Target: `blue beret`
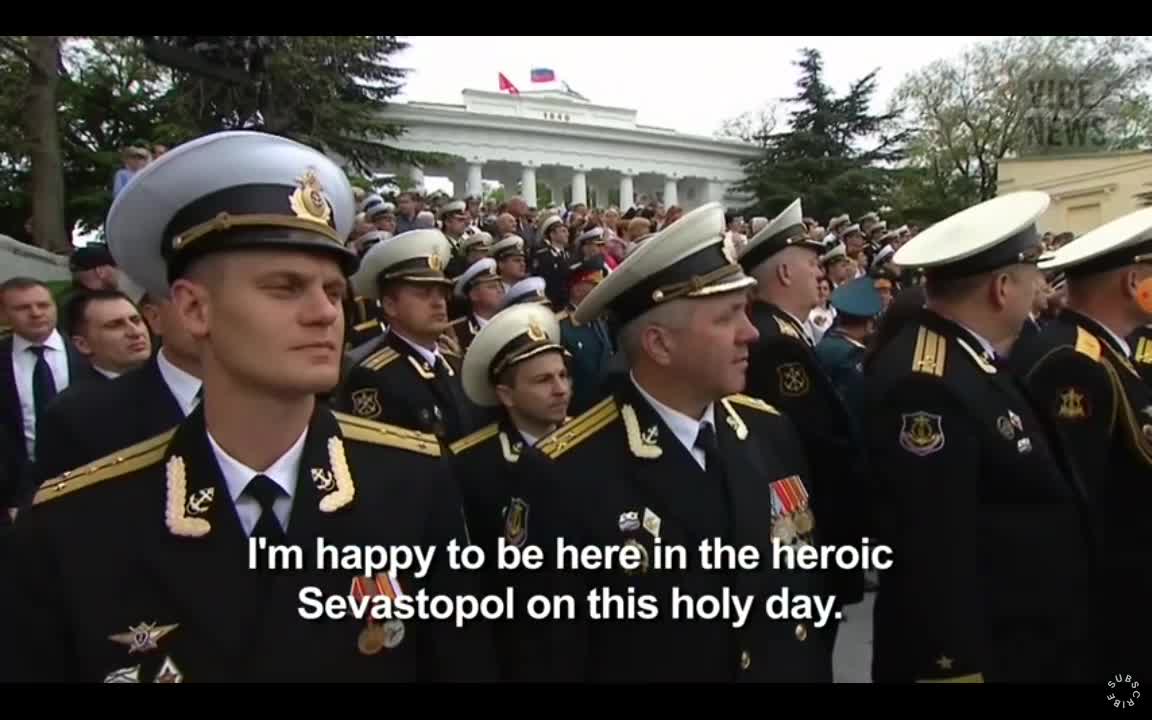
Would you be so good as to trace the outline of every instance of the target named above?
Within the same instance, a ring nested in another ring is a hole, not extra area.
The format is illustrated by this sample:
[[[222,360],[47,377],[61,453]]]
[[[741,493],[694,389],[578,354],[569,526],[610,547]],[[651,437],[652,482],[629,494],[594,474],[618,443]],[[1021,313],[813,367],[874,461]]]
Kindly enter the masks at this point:
[[[863,276],[842,285],[835,290],[830,297],[830,304],[841,314],[864,318],[869,318],[880,314],[883,308],[883,300],[874,285],[873,277]]]

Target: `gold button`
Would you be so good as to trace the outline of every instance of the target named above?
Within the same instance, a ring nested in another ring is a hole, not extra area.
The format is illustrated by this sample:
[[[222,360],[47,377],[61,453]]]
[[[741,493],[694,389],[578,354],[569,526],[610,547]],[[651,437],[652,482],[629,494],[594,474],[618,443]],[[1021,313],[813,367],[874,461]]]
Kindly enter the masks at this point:
[[[740,666],[742,670],[748,670],[750,666],[751,662],[751,658],[750,654],[747,650],[743,650],[741,654],[740,661]]]
[[[795,635],[798,640],[802,642],[806,640],[808,636],[808,632],[805,624],[801,623],[796,626],[795,631]]]

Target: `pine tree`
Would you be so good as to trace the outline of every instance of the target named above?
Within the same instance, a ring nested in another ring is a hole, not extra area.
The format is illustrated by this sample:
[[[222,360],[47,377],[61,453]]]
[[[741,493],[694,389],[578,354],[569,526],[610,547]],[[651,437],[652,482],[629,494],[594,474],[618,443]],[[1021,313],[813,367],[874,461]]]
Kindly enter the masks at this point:
[[[846,94],[838,97],[825,82],[823,63],[819,51],[807,47],[801,51],[802,58],[794,64],[802,70],[797,85],[800,92],[784,101],[797,107],[789,113],[789,129],[783,132],[762,134],[755,139],[765,147],[762,156],[745,162],[746,178],[737,188],[754,196],[756,202],[744,211],[746,215],[774,216],[799,196],[805,213],[823,223],[836,214],[846,212],[855,217],[875,208],[879,198],[886,196],[890,170],[884,166],[901,159],[907,134],[894,126],[898,113],[871,115],[869,106],[876,87],[876,70],[853,83]]]

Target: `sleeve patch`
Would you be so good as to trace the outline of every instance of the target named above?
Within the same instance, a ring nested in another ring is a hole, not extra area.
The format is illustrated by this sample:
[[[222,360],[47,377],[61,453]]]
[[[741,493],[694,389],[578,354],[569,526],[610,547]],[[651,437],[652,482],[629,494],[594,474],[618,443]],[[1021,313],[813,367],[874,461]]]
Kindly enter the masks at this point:
[[[899,436],[899,442],[901,447],[911,454],[923,457],[940,451],[945,446],[945,438],[942,427],[942,416],[935,414],[919,411],[911,413],[903,413],[901,417],[901,426]]]

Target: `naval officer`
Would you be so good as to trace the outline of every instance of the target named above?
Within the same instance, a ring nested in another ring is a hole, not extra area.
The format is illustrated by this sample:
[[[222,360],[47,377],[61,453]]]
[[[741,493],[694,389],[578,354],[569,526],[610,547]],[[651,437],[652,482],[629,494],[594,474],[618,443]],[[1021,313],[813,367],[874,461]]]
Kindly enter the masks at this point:
[[[544,501],[528,513],[527,542],[552,548],[556,535],[575,547],[626,548],[633,559],[628,568],[552,573],[552,582],[577,598],[586,599],[591,590],[627,597],[630,588],[655,597],[660,611],[657,619],[591,619],[591,607],[581,607],[575,620],[540,624],[540,632],[548,633],[551,650],[540,662],[551,663],[558,679],[619,682],[672,681],[831,682],[831,655],[810,618],[774,619],[755,611],[738,630],[728,621],[672,619],[672,589],[691,596],[720,595],[724,587],[753,598],[756,607],[787,587],[792,594],[821,593],[818,574],[801,569],[775,568],[769,560],[753,571],[704,570],[699,552],[701,541],[757,547],[761,558],[770,559],[774,540],[790,547],[811,543],[819,521],[808,504],[809,475],[801,443],[790,422],[772,406],[743,394],[749,345],[758,337],[746,314],[747,290],[756,282],[744,273],[724,241],[724,209],[712,202],[687,214],[632,253],[575,307],[575,321],[584,324],[607,310],[629,365],[605,399],[538,442],[537,449],[552,462],[538,472]],[[655,568],[657,542],[686,548],[685,570]]]
[[[1013,369],[1024,383],[1036,412],[1052,426],[1094,504],[1104,605],[1109,610],[1099,636],[1104,642],[1102,658],[1109,668],[1126,667],[1144,677],[1152,667],[1148,651],[1152,640],[1152,621],[1147,610],[1152,600],[1152,570],[1147,561],[1152,552],[1152,526],[1145,517],[1152,495],[1152,388],[1142,380],[1132,361],[1134,349],[1125,338],[1152,318],[1152,209],[1142,209],[1101,226],[1060,248],[1040,265],[1043,270],[1065,272],[1069,305],[1037,334],[1018,343],[1012,354]]]
[[[875,609],[873,679],[884,684],[919,681],[1056,682],[1097,681],[1091,670],[1090,548],[1083,490],[1063,468],[1041,421],[1008,373],[997,370],[997,359],[1010,348],[1032,306],[1041,248],[1036,222],[1050,204],[1046,193],[1024,192],[1002,196],[957,213],[926,230],[896,251],[898,265],[925,270],[925,301],[868,362],[868,442],[875,472],[869,493],[878,541],[893,548],[892,568],[882,571]]]
[[[337,406],[349,413],[371,420],[385,421],[435,435],[448,444],[476,429],[476,409],[468,402],[460,384],[458,364],[440,343],[450,326],[447,305],[454,283],[443,272],[451,257],[450,243],[438,229],[422,229],[405,232],[369,250],[351,281],[357,295],[378,301],[389,330],[378,341],[359,352],[338,393]]]
[[[181,323],[195,340],[202,360],[203,402],[176,428],[46,483],[14,526],[0,607],[4,641],[0,676],[10,681],[121,682],[253,682],[470,680],[491,677],[491,656],[481,623],[458,630],[453,622],[422,620],[305,619],[301,588],[315,587],[323,597],[410,593],[473,593],[472,579],[440,562],[421,580],[409,572],[364,576],[353,570],[317,570],[316,538],[337,545],[445,545],[467,542],[457,490],[434,437],[330,411],[315,399],[337,383],[343,335],[342,299],[357,257],[343,246],[354,215],[352,190],[343,173],[324,154],[285,138],[254,132],[221,132],[186,143],[143,169],[117,197],[106,224],[110,248],[124,272],[153,295],[169,294]],[[250,559],[250,546],[293,544],[304,550],[300,570],[273,568],[263,552]]]

